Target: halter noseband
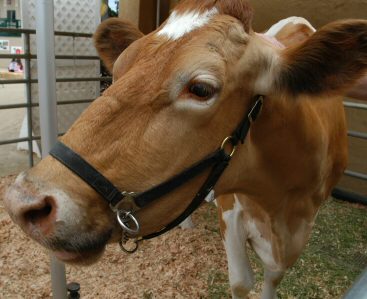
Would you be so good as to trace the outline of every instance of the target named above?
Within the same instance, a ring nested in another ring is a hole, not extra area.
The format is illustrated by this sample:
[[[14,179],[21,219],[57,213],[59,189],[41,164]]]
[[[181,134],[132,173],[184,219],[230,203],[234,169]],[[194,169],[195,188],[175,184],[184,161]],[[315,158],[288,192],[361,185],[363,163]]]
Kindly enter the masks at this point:
[[[50,152],[50,155],[59,161],[82,179],[106,200],[112,210],[117,215],[117,219],[123,231],[122,239],[119,244],[123,250],[129,252],[135,252],[138,246],[137,242],[143,239],[150,239],[159,236],[180,224],[183,221],[197,209],[212,190],[229,163],[239,143],[243,143],[249,131],[251,123],[256,119],[261,110],[263,102],[263,96],[257,96],[255,103],[234,131],[231,136],[226,137],[219,148],[207,157],[191,166],[175,176],[160,184],[146,191],[140,193],[121,191],[111,182],[80,156],[71,149],[61,142],[57,142]],[[139,224],[133,213],[176,189],[205,171],[208,167],[212,167],[211,171],[203,184],[187,208],[174,220],[158,232],[147,235],[137,239],[136,238],[140,230]],[[123,210],[120,206],[127,202],[132,203],[135,208],[129,211]],[[125,247],[125,245],[129,239],[134,239],[134,247],[130,250]],[[231,153],[227,153],[225,147],[230,143],[232,147]]]

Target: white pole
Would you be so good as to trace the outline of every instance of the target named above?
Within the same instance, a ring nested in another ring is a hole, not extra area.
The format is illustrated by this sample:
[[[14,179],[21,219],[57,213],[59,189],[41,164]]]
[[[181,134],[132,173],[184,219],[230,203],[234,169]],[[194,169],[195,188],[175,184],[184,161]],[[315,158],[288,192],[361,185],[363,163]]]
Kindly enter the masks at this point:
[[[36,7],[36,27],[37,49],[37,65],[38,75],[40,119],[42,154],[43,157],[47,156],[50,150],[57,140],[58,131],[57,126],[56,89],[55,54],[54,45],[54,9],[53,0],[37,0]],[[65,267],[62,263],[58,261],[55,257],[51,256],[51,275],[53,298],[58,299],[63,299],[67,298]]]

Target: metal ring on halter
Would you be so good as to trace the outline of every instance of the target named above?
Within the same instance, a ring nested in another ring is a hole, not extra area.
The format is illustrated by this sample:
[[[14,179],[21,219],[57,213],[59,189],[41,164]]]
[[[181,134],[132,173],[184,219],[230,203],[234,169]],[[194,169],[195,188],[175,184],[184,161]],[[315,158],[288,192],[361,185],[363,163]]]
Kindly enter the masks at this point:
[[[129,212],[127,211],[120,210],[116,212],[117,218],[117,219],[119,223],[124,231],[131,235],[136,235],[139,233],[140,227],[140,226],[137,220],[132,214],[129,210]],[[135,227],[132,228],[128,226],[128,224],[130,221],[131,220],[132,221]]]
[[[120,248],[125,252],[131,254],[137,251],[138,247],[138,240],[136,240],[130,239],[124,242],[124,241],[122,238],[119,242]],[[134,246],[130,249],[127,245],[128,241],[129,243],[133,242]],[[129,242],[130,241],[132,242]]]
[[[121,192],[122,197],[120,201],[114,205],[113,205],[110,203],[109,205],[111,210],[116,213],[120,210],[120,206],[121,206],[124,204],[129,204],[129,203],[135,206],[134,199],[137,195],[138,194],[134,192],[130,192],[125,191]]]
[[[233,156],[235,152],[237,147],[233,145],[233,142],[232,142],[234,138],[231,136],[227,136],[229,137],[226,137],[223,141],[221,145],[221,149],[225,150],[225,145],[226,147],[227,143],[231,143],[232,147],[232,150],[230,154],[228,155],[231,157]]]

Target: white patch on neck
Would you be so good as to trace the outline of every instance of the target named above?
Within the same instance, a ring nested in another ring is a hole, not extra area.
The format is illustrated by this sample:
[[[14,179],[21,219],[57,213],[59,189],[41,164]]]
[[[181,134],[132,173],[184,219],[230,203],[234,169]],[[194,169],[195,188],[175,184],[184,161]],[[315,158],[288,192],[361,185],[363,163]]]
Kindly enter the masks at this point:
[[[311,25],[311,23],[304,18],[300,17],[296,17],[294,16],[282,20],[272,26],[265,34],[265,35],[274,37],[275,36],[279,33],[280,30],[288,24],[292,23],[293,24],[303,24],[307,26],[314,32],[317,30]]]
[[[176,40],[182,37],[186,34],[190,32],[203,26],[209,22],[212,17],[218,13],[218,10],[214,7],[213,9],[207,10],[202,13],[196,12],[197,11],[186,12],[180,15],[175,11],[171,14],[167,22],[163,28],[157,33],[160,36],[165,36],[171,39]]]

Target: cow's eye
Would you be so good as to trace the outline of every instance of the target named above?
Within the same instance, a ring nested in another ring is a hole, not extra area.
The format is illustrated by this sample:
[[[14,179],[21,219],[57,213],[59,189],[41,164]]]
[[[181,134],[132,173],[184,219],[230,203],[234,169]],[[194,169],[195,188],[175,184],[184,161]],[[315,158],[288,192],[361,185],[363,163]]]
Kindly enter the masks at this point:
[[[210,98],[214,95],[215,91],[215,88],[208,84],[204,83],[192,83],[189,87],[189,92],[202,100],[206,100]]]

